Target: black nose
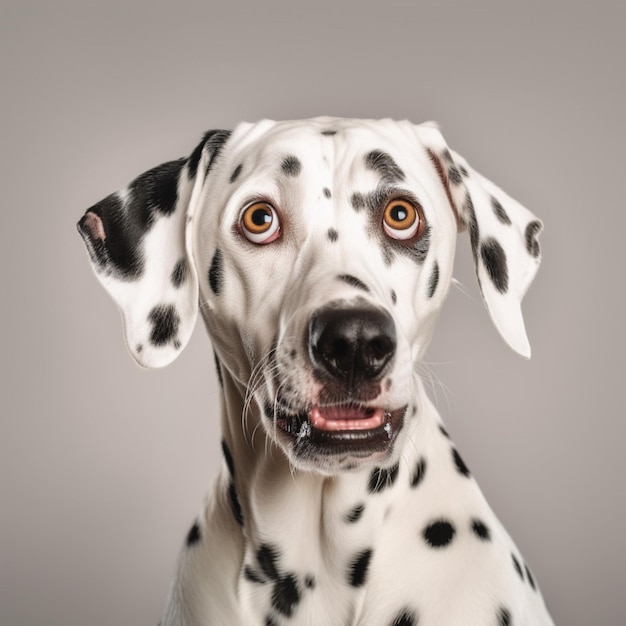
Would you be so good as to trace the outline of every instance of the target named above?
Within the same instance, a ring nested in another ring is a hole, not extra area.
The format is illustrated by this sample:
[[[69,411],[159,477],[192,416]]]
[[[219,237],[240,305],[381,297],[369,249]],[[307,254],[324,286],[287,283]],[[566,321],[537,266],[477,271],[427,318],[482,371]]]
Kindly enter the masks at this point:
[[[390,315],[381,309],[371,308],[325,308],[313,313],[309,325],[309,354],[314,365],[335,377],[351,385],[360,380],[370,380],[378,377],[394,354],[396,347],[395,325]]]

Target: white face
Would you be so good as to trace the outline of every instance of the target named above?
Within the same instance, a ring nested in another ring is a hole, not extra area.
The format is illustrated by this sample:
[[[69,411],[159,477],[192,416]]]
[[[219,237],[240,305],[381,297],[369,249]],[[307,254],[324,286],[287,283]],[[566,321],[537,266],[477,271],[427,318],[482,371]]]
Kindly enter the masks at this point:
[[[403,424],[415,413],[414,370],[430,339],[434,320],[449,288],[457,229],[455,217],[434,165],[411,124],[388,121],[357,122],[327,118],[311,121],[242,125],[235,130],[209,177],[191,223],[194,258],[199,279],[201,309],[221,363],[248,391],[259,408],[259,418],[268,435],[283,449],[295,467],[329,473],[394,457]]]

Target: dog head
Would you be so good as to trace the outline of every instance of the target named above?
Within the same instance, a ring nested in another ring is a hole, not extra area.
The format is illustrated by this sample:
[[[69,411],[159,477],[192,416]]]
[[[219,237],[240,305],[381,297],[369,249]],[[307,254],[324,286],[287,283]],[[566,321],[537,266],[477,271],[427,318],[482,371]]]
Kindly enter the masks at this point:
[[[471,168],[463,158],[449,149],[435,124],[320,118],[307,121],[242,124],[233,132],[209,131],[190,157],[165,164],[141,175],[126,188],[88,209],[78,225],[99,279],[121,308],[128,348],[140,364],[155,368],[171,362],[187,343],[200,309],[224,372],[259,409],[255,414],[267,433],[297,467],[330,473],[357,465],[395,460],[405,421],[417,413],[415,369],[430,340],[434,323],[451,281],[457,231],[468,228],[480,288],[494,324],[510,346],[525,357],[531,355],[519,305],[538,267],[540,254],[537,238],[542,226],[535,216]]]

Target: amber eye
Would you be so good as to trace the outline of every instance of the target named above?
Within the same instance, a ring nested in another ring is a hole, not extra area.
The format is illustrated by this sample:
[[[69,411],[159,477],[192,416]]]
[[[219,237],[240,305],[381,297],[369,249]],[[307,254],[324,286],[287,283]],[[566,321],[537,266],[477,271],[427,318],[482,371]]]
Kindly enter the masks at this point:
[[[277,238],[280,233],[280,224],[278,216],[274,208],[268,202],[255,202],[243,210],[240,220],[241,230],[248,240],[254,243],[261,244],[269,243]]]
[[[409,201],[402,199],[392,199],[386,206],[383,213],[383,227],[386,234],[395,239],[410,239],[417,234],[421,224],[420,215],[417,208]]]

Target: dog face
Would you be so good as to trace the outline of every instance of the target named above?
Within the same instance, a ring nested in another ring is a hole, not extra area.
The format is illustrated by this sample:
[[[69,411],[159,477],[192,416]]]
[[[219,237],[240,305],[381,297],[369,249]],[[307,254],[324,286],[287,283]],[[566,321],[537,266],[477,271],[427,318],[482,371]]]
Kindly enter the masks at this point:
[[[436,126],[397,122],[321,118],[305,121],[240,125],[232,134],[222,131],[208,133],[191,157],[152,169],[123,190],[89,209],[79,224],[100,279],[123,309],[128,345],[140,364],[165,365],[181,350],[193,327],[198,301],[221,366],[259,411],[250,411],[249,429],[261,426],[297,468],[331,473],[366,463],[396,462],[404,421],[417,415],[415,369],[430,340],[436,316],[445,298],[451,279],[457,229],[468,226],[482,294],[498,329],[513,348],[528,356],[528,346],[519,307],[521,299],[537,268],[540,254],[536,238],[541,226],[532,214],[470,168],[463,158],[450,152]]]

